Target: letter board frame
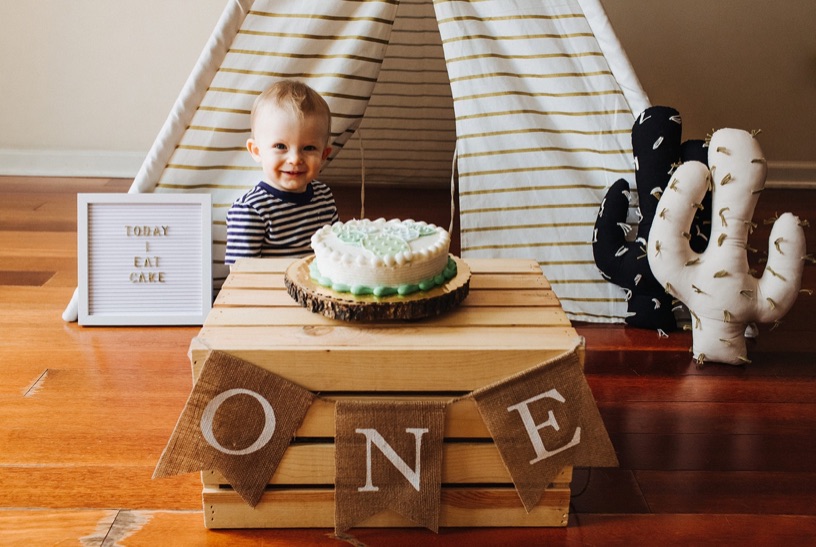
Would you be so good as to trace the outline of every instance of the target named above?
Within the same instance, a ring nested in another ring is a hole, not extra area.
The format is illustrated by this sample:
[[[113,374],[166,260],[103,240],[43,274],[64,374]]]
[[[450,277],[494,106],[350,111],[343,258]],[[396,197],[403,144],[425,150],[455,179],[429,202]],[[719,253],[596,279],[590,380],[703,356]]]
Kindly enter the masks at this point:
[[[212,208],[210,194],[170,193],[90,193],[78,195],[77,207],[78,267],[78,321],[80,325],[97,326],[161,325],[202,325],[212,306],[213,291],[212,274]]]

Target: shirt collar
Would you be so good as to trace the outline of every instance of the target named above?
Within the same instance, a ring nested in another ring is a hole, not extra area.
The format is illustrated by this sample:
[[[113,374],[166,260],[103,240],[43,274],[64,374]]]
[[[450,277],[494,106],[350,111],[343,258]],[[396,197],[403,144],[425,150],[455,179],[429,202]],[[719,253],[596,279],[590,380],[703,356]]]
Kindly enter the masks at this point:
[[[298,205],[310,203],[314,195],[314,191],[312,183],[309,183],[304,192],[300,193],[287,192],[276,188],[263,181],[259,183],[260,187],[280,200]]]

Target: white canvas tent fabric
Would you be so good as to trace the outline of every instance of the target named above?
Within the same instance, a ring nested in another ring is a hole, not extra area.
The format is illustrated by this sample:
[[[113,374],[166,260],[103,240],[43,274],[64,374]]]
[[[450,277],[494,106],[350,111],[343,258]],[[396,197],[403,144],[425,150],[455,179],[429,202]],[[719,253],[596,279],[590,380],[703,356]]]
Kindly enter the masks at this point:
[[[594,265],[591,249],[592,226],[606,187],[622,176],[633,177],[629,134],[634,117],[649,104],[597,0],[230,0],[210,39],[132,185],[130,192],[205,192],[213,195],[213,279],[217,288],[229,272],[223,264],[227,211],[232,201],[258,182],[261,172],[243,146],[249,134],[248,116],[254,97],[278,78],[300,78],[320,92],[332,107],[333,154],[320,179],[330,184],[365,184],[449,185],[455,149],[463,257],[524,257],[538,260],[571,319],[622,322],[626,309],[622,291],[602,279]],[[66,320],[76,320],[76,301],[64,313]],[[377,216],[377,204],[367,203],[367,216]]]

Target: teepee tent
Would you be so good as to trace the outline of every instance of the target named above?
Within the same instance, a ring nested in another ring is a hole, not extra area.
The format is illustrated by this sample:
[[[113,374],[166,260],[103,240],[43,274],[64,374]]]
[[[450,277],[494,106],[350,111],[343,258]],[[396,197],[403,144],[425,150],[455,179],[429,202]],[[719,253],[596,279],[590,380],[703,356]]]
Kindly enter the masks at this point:
[[[229,272],[223,264],[226,235],[225,215],[232,201],[258,182],[260,171],[243,146],[249,134],[249,112],[255,96],[279,78],[294,78],[306,82],[325,97],[333,112],[333,153],[320,178],[326,183],[428,185],[458,184],[462,257],[516,257],[537,259],[568,315],[574,320],[620,322],[627,311],[621,289],[603,280],[593,263],[591,242],[594,220],[607,186],[624,175],[633,181],[630,136],[633,119],[649,104],[597,0],[230,0],[129,191],[211,193],[213,205],[213,274],[217,288]],[[76,318],[75,301],[65,312],[66,319]]]

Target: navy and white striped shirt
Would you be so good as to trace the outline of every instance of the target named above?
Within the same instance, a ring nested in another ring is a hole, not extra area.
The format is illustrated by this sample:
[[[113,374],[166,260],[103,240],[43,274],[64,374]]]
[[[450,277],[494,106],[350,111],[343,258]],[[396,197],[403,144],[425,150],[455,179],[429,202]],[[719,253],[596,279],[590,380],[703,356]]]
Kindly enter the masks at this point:
[[[227,214],[227,239],[225,264],[233,264],[237,258],[252,257],[304,256],[311,252],[310,238],[321,227],[339,220],[336,205],[330,187],[316,180],[311,182],[304,193],[294,193],[282,191],[262,182],[233,203]]]

